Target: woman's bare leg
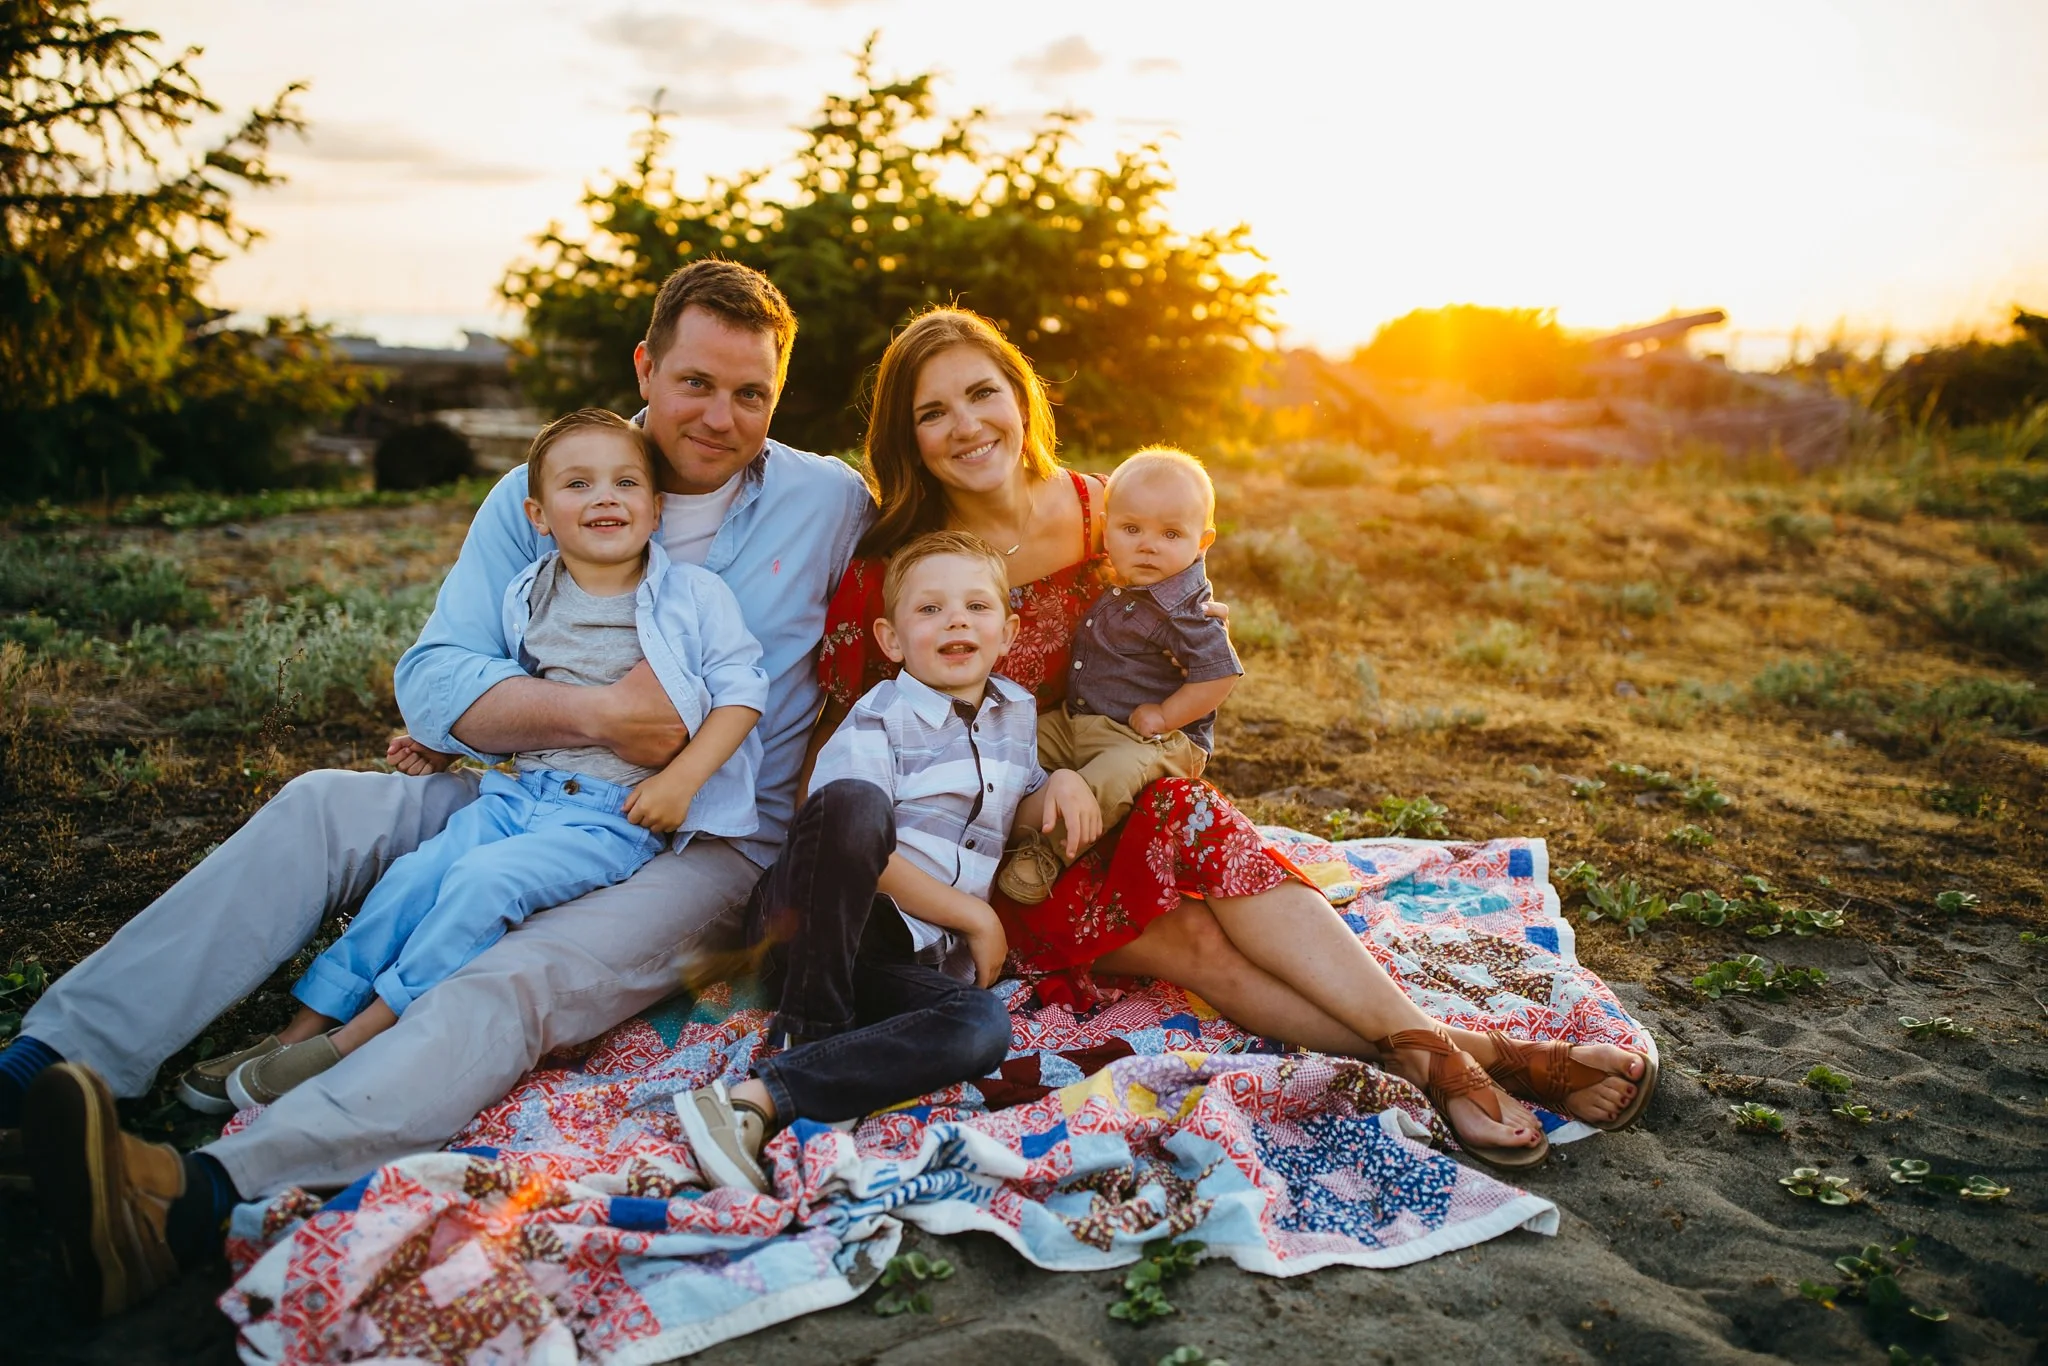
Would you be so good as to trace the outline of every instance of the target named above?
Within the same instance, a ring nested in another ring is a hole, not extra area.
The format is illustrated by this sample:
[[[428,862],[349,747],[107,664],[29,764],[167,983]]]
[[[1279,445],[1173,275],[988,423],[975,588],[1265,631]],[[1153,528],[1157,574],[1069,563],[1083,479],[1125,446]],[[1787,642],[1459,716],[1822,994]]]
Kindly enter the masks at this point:
[[[1357,1030],[1363,1020],[1391,1010],[1409,1021],[1394,1028],[1428,1028],[1428,1018],[1399,990],[1320,893],[1291,880],[1255,897],[1217,899],[1210,904],[1219,926],[1247,958],[1273,976],[1294,985],[1310,1001]],[[1611,1075],[1569,1096],[1568,1109],[1578,1118],[1603,1122],[1618,1115],[1635,1093],[1631,1079],[1643,1075],[1643,1056],[1611,1045],[1577,1045],[1571,1052],[1577,1060]],[[1451,1028],[1452,1040],[1484,1066],[1496,1061],[1496,1051],[1483,1033]],[[1383,1030],[1369,1037],[1386,1037]]]
[[[1434,1029],[1438,1027],[1406,997],[1314,892],[1288,883],[1316,901],[1349,944],[1351,952],[1338,958],[1335,972],[1317,964],[1310,983],[1288,976],[1289,961],[1261,963],[1230,932],[1221,911],[1224,903],[1187,902],[1149,924],[1138,940],[1097,961],[1096,968],[1104,972],[1159,977],[1194,992],[1238,1025],[1317,1050],[1380,1058],[1368,1040],[1408,1029]],[[1446,1117],[1463,1139],[1486,1146],[1536,1146],[1542,1133],[1532,1114],[1501,1092],[1502,1120],[1496,1123],[1469,1098],[1455,1099]],[[1418,1050],[1404,1050],[1383,1061],[1405,1078],[1419,1083],[1427,1074],[1428,1055]],[[1272,891],[1259,898],[1227,899],[1233,906],[1257,908]],[[1317,991],[1328,991],[1333,999],[1317,999]]]
[[[1249,960],[1228,940],[1203,902],[1184,901],[1175,910],[1151,923],[1139,939],[1095,962],[1095,970],[1118,975],[1155,977],[1173,982],[1196,995],[1230,1021],[1250,1032],[1327,1053],[1377,1058],[1370,1043]]]

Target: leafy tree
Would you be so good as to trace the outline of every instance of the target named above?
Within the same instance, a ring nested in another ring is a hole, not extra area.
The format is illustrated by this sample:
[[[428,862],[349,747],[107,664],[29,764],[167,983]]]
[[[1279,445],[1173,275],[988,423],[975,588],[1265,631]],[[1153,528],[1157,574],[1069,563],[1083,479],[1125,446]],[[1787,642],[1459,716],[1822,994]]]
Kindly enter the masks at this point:
[[[1548,310],[1495,308],[1462,303],[1435,309],[1418,309],[1380,326],[1370,343],[1355,353],[1351,363],[1380,379],[1454,382],[1481,399],[1524,401],[1579,395],[1589,386],[1580,368],[1587,358],[1587,348],[1564,333]]]
[[[11,494],[109,494],[167,481],[248,486],[276,475],[286,432],[352,403],[359,387],[338,372],[322,335],[304,325],[273,320],[264,334],[229,332],[200,298],[212,266],[257,237],[234,213],[234,192],[276,182],[263,158],[276,134],[303,126],[291,108],[295,84],[196,159],[180,154],[181,136],[198,116],[220,112],[189,70],[196,48],[166,61],[157,34],[92,14],[89,0],[0,0],[0,445],[11,451]]]
[[[777,183],[763,170],[712,182],[701,195],[680,194],[663,160],[669,134],[657,101],[628,172],[585,196],[589,230],[577,237],[554,228],[537,239],[537,259],[512,267],[502,292],[527,313],[520,376],[535,400],[553,410],[594,402],[630,411],[637,403],[628,360],[662,279],[689,259],[716,254],[762,269],[786,292],[799,316],[800,334],[774,428],[779,437],[816,450],[858,445],[862,384],[895,329],[925,305],[955,301],[996,319],[1048,377],[1066,436],[1087,448],[1125,447],[1150,440],[1200,441],[1239,416],[1259,333],[1270,325],[1271,275],[1257,268],[1246,227],[1184,235],[1168,225],[1161,200],[1173,184],[1158,147],[1144,146],[1099,169],[1068,164],[1075,115],[1054,115],[1022,146],[1001,152],[983,142],[981,111],[939,122],[929,74],[884,83],[874,78],[872,38],[855,65],[855,93],[827,96],[794,162]]]

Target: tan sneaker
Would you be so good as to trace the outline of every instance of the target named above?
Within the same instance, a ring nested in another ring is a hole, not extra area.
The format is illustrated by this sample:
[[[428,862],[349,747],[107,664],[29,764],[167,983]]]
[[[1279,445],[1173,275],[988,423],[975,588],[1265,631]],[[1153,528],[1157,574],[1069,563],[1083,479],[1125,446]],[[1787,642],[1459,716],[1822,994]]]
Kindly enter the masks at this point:
[[[1016,837],[1007,860],[999,872],[996,886],[1010,899],[1020,905],[1035,905],[1044,901],[1065,867],[1050,841],[1042,832],[1030,831]]]
[[[676,1097],[676,1108],[702,1174],[713,1187],[749,1189],[766,1195],[771,1186],[758,1158],[766,1136],[766,1117],[750,1103],[732,1101],[723,1082],[717,1082]]]
[[[238,1108],[227,1091],[228,1077],[242,1064],[278,1051],[285,1047],[274,1035],[268,1035],[258,1042],[242,1050],[204,1061],[186,1071],[177,1085],[178,1099],[189,1108],[206,1114],[231,1114]]]
[[[45,1069],[32,1085],[25,1105],[24,1142],[46,1225],[60,1240],[68,1272],[84,1311],[106,1318],[147,1298],[179,1275],[179,1267],[165,1237],[169,1205],[184,1192],[185,1172],[179,1152],[167,1145],[148,1143],[120,1131],[111,1089],[90,1067],[65,1061]]]
[[[237,1108],[270,1105],[296,1086],[329,1069],[340,1061],[340,1055],[329,1032],[244,1062],[229,1074],[226,1085],[228,1096]]]

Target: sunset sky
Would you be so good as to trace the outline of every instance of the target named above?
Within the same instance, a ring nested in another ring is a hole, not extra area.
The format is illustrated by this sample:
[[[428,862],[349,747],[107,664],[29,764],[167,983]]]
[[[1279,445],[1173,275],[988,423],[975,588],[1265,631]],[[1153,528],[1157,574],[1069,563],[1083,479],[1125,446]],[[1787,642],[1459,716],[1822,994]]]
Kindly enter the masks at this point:
[[[823,91],[847,86],[851,52],[875,29],[884,74],[936,71],[944,109],[988,108],[997,138],[1021,137],[1048,108],[1088,110],[1082,156],[1161,139],[1180,182],[1172,216],[1186,228],[1245,222],[1281,280],[1286,339],[1344,351],[1408,308],[1458,301],[1554,308],[1568,326],[1614,327],[1680,309],[1727,308],[1737,358],[1767,361],[1791,333],[1923,338],[2000,324],[2016,302],[2048,310],[2048,4],[2025,0],[1578,4],[1076,3],[965,7],[951,0],[756,0],[750,4],[538,0],[359,0],[285,5],[273,0],[107,0],[102,10],[206,50],[195,70],[231,113],[304,79],[311,136],[277,156],[292,183],[247,203],[267,240],[216,277],[220,303],[254,312],[301,310],[400,341],[446,343],[461,324],[506,331],[493,286],[550,220],[576,224],[581,187],[626,162],[639,107],[661,86],[678,118],[672,158],[684,182],[783,161]]]

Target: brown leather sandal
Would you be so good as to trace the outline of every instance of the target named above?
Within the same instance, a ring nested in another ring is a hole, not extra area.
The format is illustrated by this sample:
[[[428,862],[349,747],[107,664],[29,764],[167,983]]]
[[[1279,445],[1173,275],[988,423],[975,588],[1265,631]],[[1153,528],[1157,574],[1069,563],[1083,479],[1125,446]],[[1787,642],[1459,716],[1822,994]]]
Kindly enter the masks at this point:
[[[1432,1104],[1450,1125],[1450,1101],[1466,1096],[1495,1123],[1504,1123],[1502,1107],[1494,1093],[1496,1084],[1473,1058],[1457,1047],[1443,1030],[1404,1030],[1373,1043],[1388,1062],[1400,1050],[1422,1050],[1430,1054],[1424,1090]],[[1539,1144],[1528,1148],[1476,1144],[1459,1134],[1458,1140],[1463,1150],[1493,1167],[1509,1170],[1527,1169],[1543,1162],[1549,1153],[1549,1142],[1538,1127]]]
[[[1517,1040],[1493,1030],[1486,1034],[1496,1053],[1496,1060],[1485,1068],[1496,1083],[1513,1096],[1541,1105],[1559,1114],[1610,1133],[1632,1125],[1643,1112],[1655,1090],[1659,1072],[1657,1061],[1650,1054],[1640,1054],[1645,1064],[1643,1076],[1637,1080],[1581,1062],[1571,1057],[1571,1049],[1578,1045],[1562,1040],[1537,1042]],[[1570,1093],[1615,1077],[1636,1086],[1635,1095],[1614,1119],[1602,1122],[1580,1119],[1566,1106]]]

